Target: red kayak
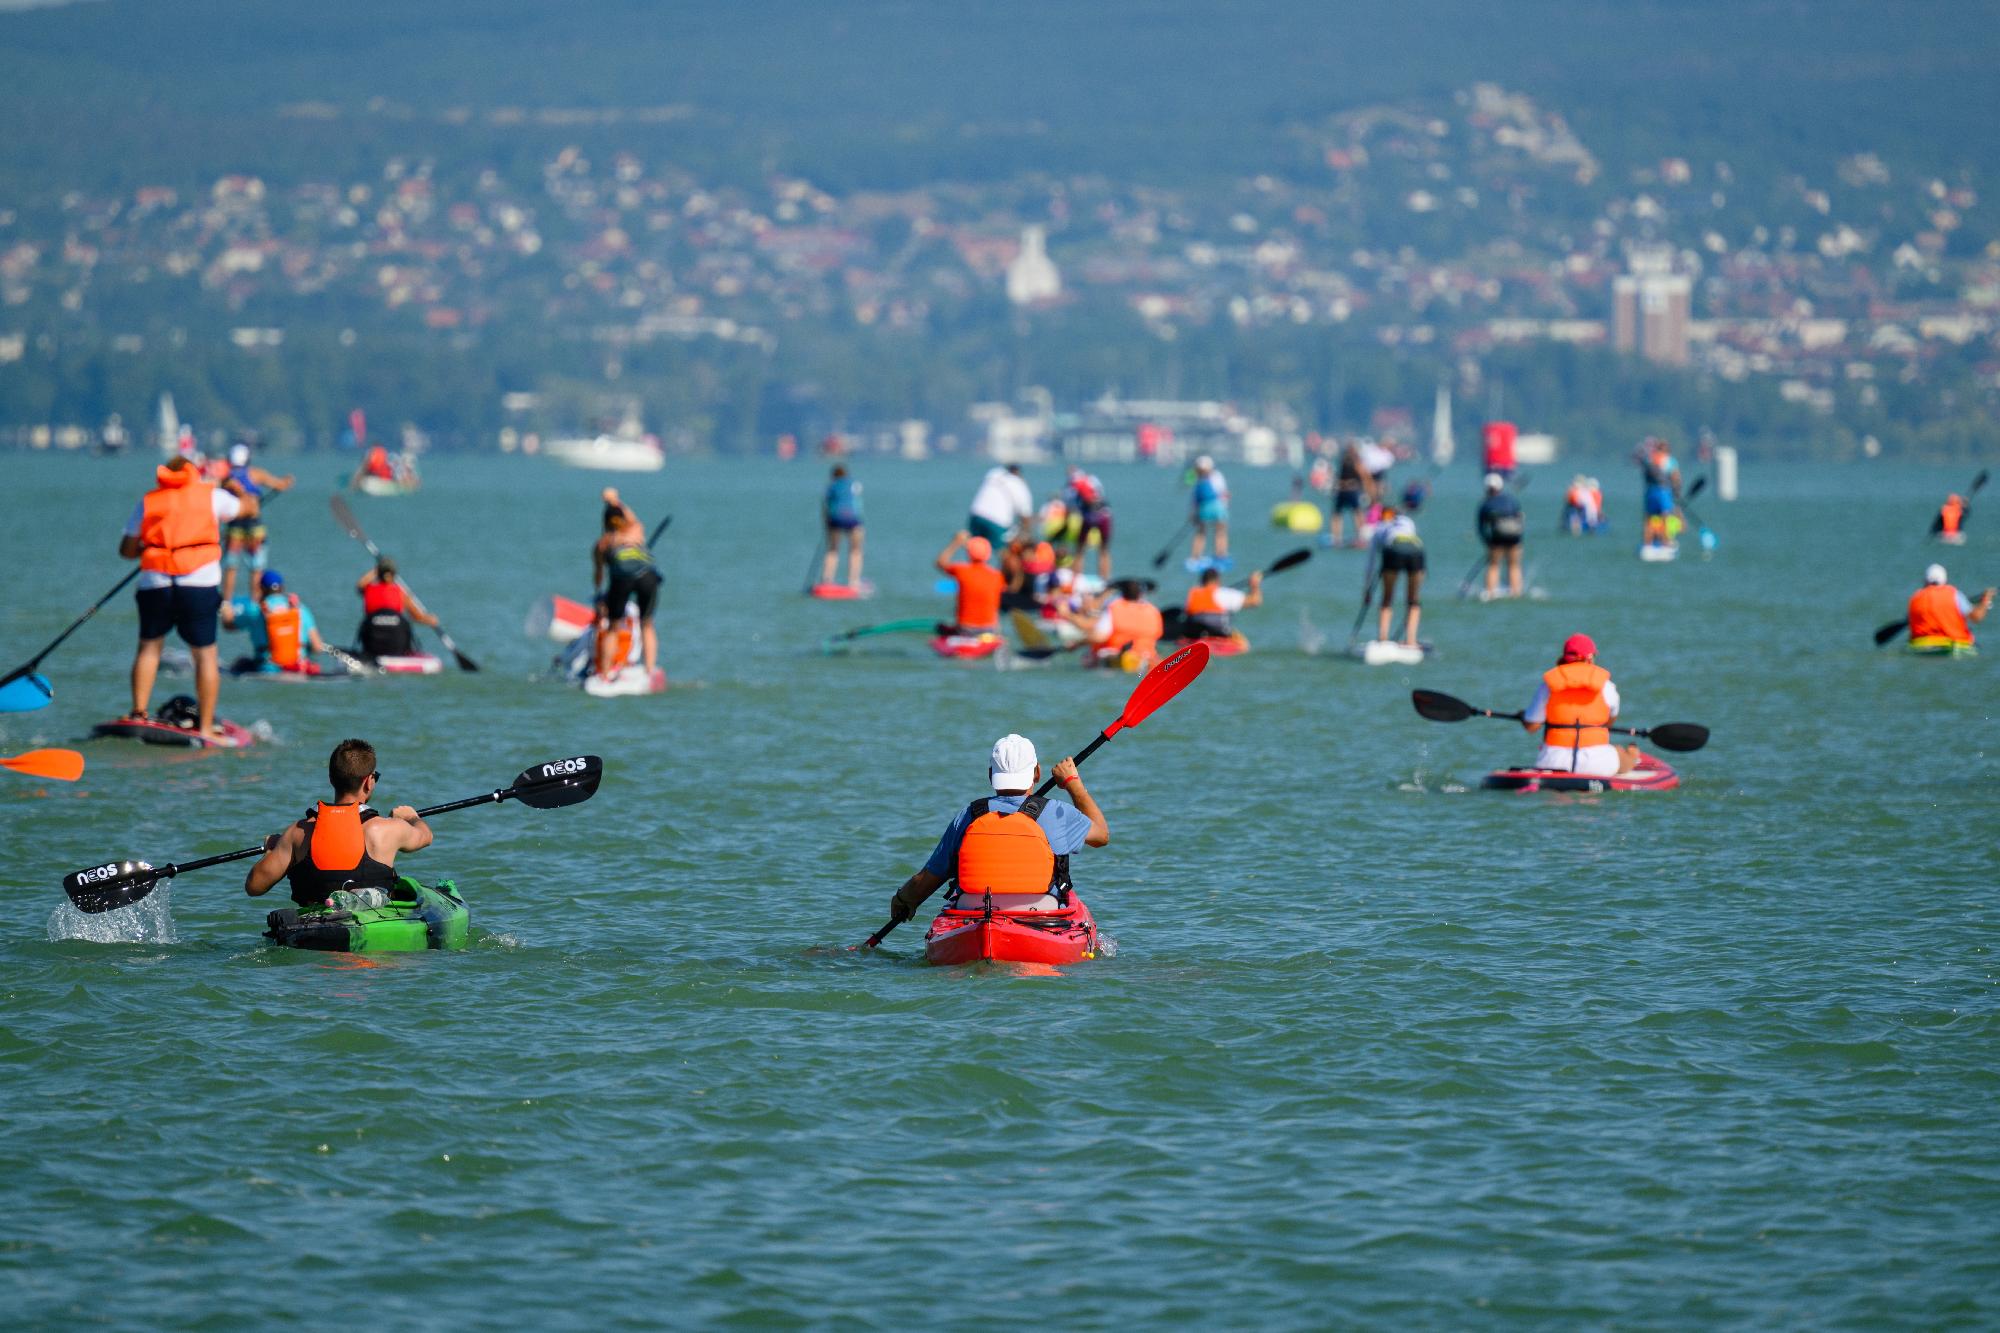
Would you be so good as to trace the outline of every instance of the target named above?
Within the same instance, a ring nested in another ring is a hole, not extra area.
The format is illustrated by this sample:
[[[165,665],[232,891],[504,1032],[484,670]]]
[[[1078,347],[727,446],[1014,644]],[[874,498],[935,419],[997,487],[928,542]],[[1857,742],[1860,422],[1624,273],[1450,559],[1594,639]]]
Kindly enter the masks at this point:
[[[1004,641],[998,633],[986,633],[974,635],[959,634],[933,637],[930,647],[942,657],[971,660],[989,657],[1001,647]]]
[[[1069,909],[1051,912],[986,912],[978,908],[941,910],[932,922],[925,938],[926,961],[938,965],[958,965],[984,961],[1064,965],[1096,957],[1098,935],[1092,916],[1079,897],[1071,893]]]
[[[865,581],[858,586],[835,583],[817,583],[808,588],[808,595],[816,599],[829,600],[858,600],[870,598],[874,595],[874,585]]]
[[[1525,769],[1505,769],[1488,774],[1481,783],[1484,788],[1520,792],[1568,792],[1599,793],[1607,791],[1664,791],[1679,787],[1679,778],[1674,769],[1650,755],[1642,755],[1634,770],[1610,776],[1581,775],[1558,770]]]

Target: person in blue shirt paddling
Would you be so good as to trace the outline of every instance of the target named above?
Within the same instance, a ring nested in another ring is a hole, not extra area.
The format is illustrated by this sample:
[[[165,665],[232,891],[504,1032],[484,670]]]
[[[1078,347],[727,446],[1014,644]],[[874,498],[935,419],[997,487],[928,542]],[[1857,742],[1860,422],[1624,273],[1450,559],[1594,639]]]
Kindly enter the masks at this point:
[[[1647,440],[1641,447],[1636,460],[1641,468],[1644,481],[1644,520],[1642,542],[1648,545],[1671,545],[1678,533],[1677,518],[1682,491],[1680,470],[1665,439],[1655,437]]]
[[[861,483],[849,475],[845,465],[834,465],[825,495],[823,507],[826,541],[821,584],[831,584],[834,580],[840,539],[844,533],[847,543],[847,585],[858,590],[862,582],[864,527],[862,516]]]
[[[996,827],[991,817],[1020,813],[1043,776],[1032,741],[1014,733],[996,740],[990,754],[989,779],[995,795],[974,802],[952,819],[924,866],[905,881],[892,898],[890,916],[899,923],[908,919],[938,888],[958,877],[960,855],[969,840],[978,839],[986,858],[1008,858],[1008,845],[1021,840]],[[1084,787],[1074,759],[1066,757],[1054,765],[1053,776],[1075,805],[1045,802],[1032,812],[1036,830],[1056,859],[1057,875],[1067,881],[1068,857],[1080,848],[1108,846],[1109,827],[1100,808]],[[1047,911],[1056,909],[1054,893],[993,895],[993,908],[1006,911]]]
[[[316,675],[318,668],[309,654],[328,652],[311,612],[297,596],[287,593],[281,572],[268,568],[259,575],[257,599],[238,598],[224,604],[220,616],[224,629],[245,631],[250,635],[252,654],[238,660],[230,667],[233,674],[291,672]]]

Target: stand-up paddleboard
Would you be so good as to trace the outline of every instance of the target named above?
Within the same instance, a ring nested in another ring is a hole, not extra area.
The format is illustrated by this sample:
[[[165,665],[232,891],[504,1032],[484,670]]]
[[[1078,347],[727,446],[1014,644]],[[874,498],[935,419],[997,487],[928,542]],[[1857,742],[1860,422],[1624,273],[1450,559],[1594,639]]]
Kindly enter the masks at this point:
[[[357,654],[361,661],[382,673],[392,675],[432,675],[441,673],[444,667],[443,659],[427,654],[396,655],[368,657]]]
[[[1431,644],[1423,643],[1413,646],[1394,641],[1374,640],[1349,648],[1348,655],[1370,666],[1403,665],[1418,665],[1435,650]]]
[[[642,665],[626,665],[608,676],[590,675],[581,683],[585,694],[600,698],[642,696],[663,692],[669,687],[664,669],[656,668],[649,674]]]
[[[852,585],[837,583],[815,583],[807,591],[809,596],[816,599],[847,601],[871,599],[875,593],[875,585],[865,580],[858,585]]]
[[[1560,770],[1510,769],[1489,773],[1482,781],[1483,788],[1529,793],[1539,792],[1601,793],[1607,791],[1662,791],[1679,787],[1679,776],[1670,766],[1650,755],[1642,755],[1634,768],[1626,773],[1601,776],[1581,775]]]
[[[1217,557],[1205,556],[1203,557],[1190,557],[1184,560],[1183,565],[1186,572],[1198,575],[1212,569],[1221,572],[1227,572],[1234,567],[1233,557],[1225,556]]]
[[[228,666],[227,673],[235,679],[291,683],[308,683],[350,680],[355,675],[343,668],[328,670],[322,669],[315,663],[305,663],[305,669],[270,668],[260,664],[252,657],[245,656],[237,659]]]
[[[1679,552],[1679,544],[1667,543],[1665,544],[1645,544],[1638,548],[1638,557],[1645,562],[1669,562],[1677,559]]]
[[[214,721],[223,734],[221,738],[202,736],[194,730],[197,703],[191,696],[176,696],[165,703],[148,718],[121,718],[95,724],[90,735],[96,737],[135,740],[149,744],[190,748],[246,748],[258,742],[255,732],[220,717]]]

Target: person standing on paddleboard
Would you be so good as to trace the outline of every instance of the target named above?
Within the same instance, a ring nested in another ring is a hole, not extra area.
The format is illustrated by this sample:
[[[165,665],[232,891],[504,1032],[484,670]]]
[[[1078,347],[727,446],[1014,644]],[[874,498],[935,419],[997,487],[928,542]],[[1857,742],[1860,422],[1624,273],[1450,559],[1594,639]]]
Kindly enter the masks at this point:
[[[1670,545],[1678,535],[1678,528],[1672,520],[1677,518],[1681,495],[1681,477],[1678,465],[1664,439],[1652,437],[1642,445],[1637,458],[1644,480],[1643,512],[1644,518],[1642,542],[1647,545]]]
[[[1379,572],[1381,591],[1378,619],[1378,641],[1390,642],[1392,626],[1392,606],[1398,576],[1406,576],[1404,642],[1409,647],[1418,647],[1418,632],[1421,615],[1421,589],[1427,565],[1425,550],[1414,519],[1390,503],[1381,507],[1381,519],[1372,538],[1372,560]]]
[[[1098,578],[1108,581],[1111,577],[1112,563],[1110,552],[1113,527],[1113,515],[1101,479],[1073,466],[1068,469],[1065,499],[1070,509],[1074,548],[1074,568],[1082,572],[1085,557],[1094,537],[1097,547]]]
[[[1229,491],[1226,479],[1209,456],[1201,455],[1195,462],[1195,478],[1191,495],[1191,520],[1194,530],[1191,544],[1190,561],[1197,566],[1204,560],[1204,551],[1212,539],[1214,555],[1207,557],[1216,568],[1227,568],[1230,563],[1228,548]]]
[[[1349,544],[1346,537],[1346,522],[1349,515],[1353,516],[1356,530],[1352,545],[1360,546],[1363,542],[1361,513],[1366,506],[1374,504],[1380,496],[1375,481],[1363,465],[1357,442],[1350,437],[1341,448],[1335,488],[1333,492],[1329,536],[1333,546],[1341,547]]]
[[[248,896],[262,896],[281,879],[288,879],[292,900],[301,908],[318,909],[330,906],[384,906],[396,880],[395,863],[398,853],[420,851],[433,843],[432,830],[412,806],[398,806],[385,818],[365,804],[380,780],[375,751],[366,741],[349,738],[336,745],[328,761],[328,777],[335,799],[319,802],[301,819],[265,839],[265,854],[249,869],[244,886]]]
[[[1976,604],[1949,583],[1946,568],[1934,562],[1926,568],[1924,586],[1910,598],[1907,611],[1909,642],[1919,646],[1956,644],[1970,647],[1977,641],[1970,625],[1982,622],[1994,603],[1996,591],[1992,586],[1984,590]]]
[[[225,525],[226,555],[221,597],[225,606],[234,599],[239,570],[249,569],[253,582],[267,566],[266,540],[267,534],[261,512],[247,518],[241,516]],[[251,446],[246,440],[231,445],[228,454],[228,477],[244,494],[261,502],[264,493],[278,494],[291,488],[295,479],[290,474],[280,477],[251,464]]]
[[[1524,730],[1544,733],[1535,768],[1594,776],[1609,776],[1631,771],[1641,756],[1637,746],[1615,747],[1608,726],[1619,714],[1621,700],[1607,670],[1595,663],[1596,646],[1591,638],[1579,632],[1565,640],[1557,666],[1544,673],[1534,699],[1522,715]]]
[[[1506,489],[1506,479],[1495,471],[1485,477],[1486,495],[1477,513],[1476,524],[1479,537],[1486,549],[1485,596],[1489,600],[1498,595],[1500,567],[1504,559],[1508,570],[1509,595],[1518,599],[1523,595],[1522,548],[1526,526],[1524,511],[1518,498]]]
[[[991,545],[1002,544],[1017,525],[1032,520],[1035,514],[1033,495],[1022,476],[1018,463],[992,468],[986,473],[971,503],[966,529],[971,536],[984,539]]]
[[[1066,757],[1055,764],[1053,775],[1074,806],[1029,797],[1043,775],[1031,740],[1011,733],[995,742],[988,761],[993,797],[976,800],[953,817],[922,869],[909,877],[893,896],[889,915],[897,923],[910,919],[927,898],[949,881],[954,885],[946,904],[1013,912],[1057,911],[1070,888],[1069,857],[1083,846],[1105,847],[1109,840],[1108,823],[1079,776],[1075,759]]]
[[[614,487],[604,489],[603,530],[592,550],[592,588],[604,585],[599,603],[596,648],[596,675],[608,678],[623,665],[616,658],[611,625],[624,616],[628,604],[636,606],[641,629],[643,664],[649,680],[657,670],[658,647],[654,618],[661,576],[651,552],[646,529],[632,509],[623,503]]]
[[[357,645],[363,658],[399,657],[415,655],[417,647],[411,621],[435,629],[439,622],[418,601],[400,579],[393,559],[382,555],[374,568],[357,581],[357,591],[363,600],[364,619],[357,633]]]
[[[821,584],[832,584],[838,561],[839,543],[844,534],[847,546],[847,586],[859,592],[862,585],[864,530],[862,515],[862,484],[851,476],[844,465],[835,464],[822,502],[826,544],[820,580]]]
[[[219,740],[225,737],[215,725],[220,676],[216,645],[222,596],[222,524],[258,515],[258,503],[230,479],[217,486],[203,481],[194,462],[178,456],[156,469],[156,487],[143,497],[129,519],[119,545],[120,556],[139,561],[141,570],[135,596],[139,614],[139,637],[131,671],[132,719],[146,719],[166,634],[176,631],[191,651],[195,666],[198,734]]]

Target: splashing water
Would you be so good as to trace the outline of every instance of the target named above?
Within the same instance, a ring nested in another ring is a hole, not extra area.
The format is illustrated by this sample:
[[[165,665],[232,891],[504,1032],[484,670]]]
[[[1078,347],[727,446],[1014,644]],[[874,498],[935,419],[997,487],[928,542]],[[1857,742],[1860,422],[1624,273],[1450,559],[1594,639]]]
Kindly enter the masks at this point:
[[[1325,634],[1311,622],[1306,608],[1301,607],[1299,622],[1299,646],[1302,652],[1309,656],[1317,656],[1325,642]]]
[[[171,911],[171,888],[163,884],[140,902],[108,912],[92,914],[82,912],[66,899],[52,911],[47,924],[47,936],[50,941],[81,940],[105,944],[146,943],[174,943],[178,937]]]

